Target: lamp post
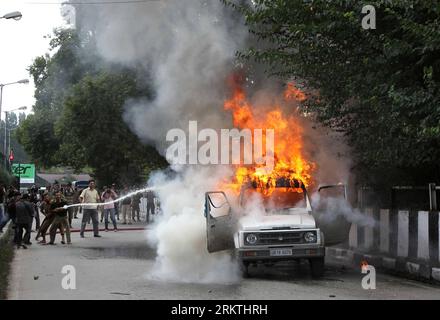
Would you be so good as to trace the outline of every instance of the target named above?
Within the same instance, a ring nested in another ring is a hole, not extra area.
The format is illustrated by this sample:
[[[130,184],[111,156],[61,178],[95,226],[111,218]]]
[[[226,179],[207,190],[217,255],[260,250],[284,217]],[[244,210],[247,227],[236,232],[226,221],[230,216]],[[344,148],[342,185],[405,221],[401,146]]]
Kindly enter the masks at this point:
[[[0,114],[1,116],[2,108],[2,102],[3,88],[6,86],[16,84],[28,84],[29,82],[29,80],[27,79],[23,79],[15,82],[6,83],[4,84],[0,84]],[[5,157],[6,160],[6,155],[4,155]],[[5,122],[6,124],[6,119]]]
[[[8,154],[9,164],[9,168],[11,165],[11,161],[12,163],[10,156],[11,158],[11,150],[12,152],[11,143],[11,131],[13,131],[17,129],[18,128],[15,128],[11,129],[7,129],[8,133]]]
[[[22,13],[18,11],[13,11],[15,12],[11,12],[4,15],[0,17],[0,19],[13,19],[18,21],[19,20],[22,18]]]
[[[11,110],[7,111],[4,111],[5,115],[5,123],[4,142],[4,167],[6,170],[7,166],[7,157],[6,153],[7,149],[7,133],[8,117],[8,113],[20,110],[25,110],[28,108],[25,106]]]

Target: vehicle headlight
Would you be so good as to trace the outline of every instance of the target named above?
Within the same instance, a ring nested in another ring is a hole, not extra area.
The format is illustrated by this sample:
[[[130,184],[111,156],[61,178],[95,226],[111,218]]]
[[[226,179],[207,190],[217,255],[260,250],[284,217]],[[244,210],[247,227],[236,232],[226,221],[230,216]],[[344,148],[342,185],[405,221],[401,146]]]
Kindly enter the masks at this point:
[[[253,245],[257,243],[258,239],[257,235],[253,234],[247,234],[246,237],[246,242],[249,244]]]
[[[317,237],[315,232],[305,232],[304,235],[304,240],[308,243],[315,242],[317,241]]]

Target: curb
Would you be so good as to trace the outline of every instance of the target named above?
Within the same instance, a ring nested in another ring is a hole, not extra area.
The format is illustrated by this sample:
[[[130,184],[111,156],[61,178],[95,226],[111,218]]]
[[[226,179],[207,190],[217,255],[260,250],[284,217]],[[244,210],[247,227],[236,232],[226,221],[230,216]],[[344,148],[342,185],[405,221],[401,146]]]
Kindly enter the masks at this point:
[[[432,270],[431,277],[437,281],[439,281],[440,283],[440,268],[432,268]]]
[[[361,253],[349,249],[333,248],[326,248],[326,255],[330,256],[336,260],[345,262],[354,266],[359,267],[362,261],[367,261],[367,263],[385,272],[392,273],[410,277],[425,281],[428,280],[436,284],[440,284],[440,267],[432,267],[427,260],[427,262],[417,262],[409,261],[404,258],[393,258],[380,255]]]

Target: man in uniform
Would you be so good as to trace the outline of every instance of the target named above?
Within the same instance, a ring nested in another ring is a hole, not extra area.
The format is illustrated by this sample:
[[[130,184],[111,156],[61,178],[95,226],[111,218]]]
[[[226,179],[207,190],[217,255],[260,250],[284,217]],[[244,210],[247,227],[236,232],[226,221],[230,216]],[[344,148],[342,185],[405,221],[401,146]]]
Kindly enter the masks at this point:
[[[68,214],[67,209],[64,208],[67,204],[66,200],[63,199],[61,191],[55,192],[55,199],[51,202],[50,207],[51,212],[54,214],[54,219],[50,228],[50,242],[49,244],[53,245],[55,241],[56,233],[57,228],[63,228],[65,231],[67,240],[67,244],[71,244],[70,228],[68,220]],[[62,240],[63,245],[64,244],[64,240]]]

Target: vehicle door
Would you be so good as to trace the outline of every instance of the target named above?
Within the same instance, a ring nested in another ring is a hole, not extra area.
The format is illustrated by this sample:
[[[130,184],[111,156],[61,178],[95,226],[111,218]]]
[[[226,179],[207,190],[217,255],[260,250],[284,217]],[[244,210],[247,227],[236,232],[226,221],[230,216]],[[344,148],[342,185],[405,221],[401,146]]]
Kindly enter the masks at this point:
[[[350,213],[352,209],[347,199],[347,188],[345,184],[337,184],[335,185],[328,185],[320,186],[318,190],[319,195],[319,199],[313,203],[313,213],[318,227],[320,228],[324,235],[325,245],[328,246],[339,244],[344,242],[348,239],[351,226],[351,222],[347,221],[347,217]]]
[[[205,210],[204,214],[206,219],[207,241],[207,250],[211,253],[234,248],[234,240],[233,235],[235,228],[235,223],[231,206],[225,193],[221,191],[205,192]]]

